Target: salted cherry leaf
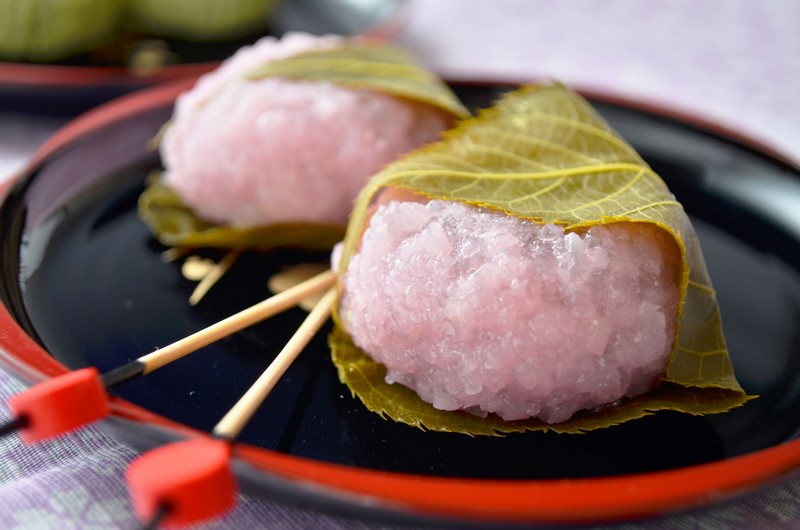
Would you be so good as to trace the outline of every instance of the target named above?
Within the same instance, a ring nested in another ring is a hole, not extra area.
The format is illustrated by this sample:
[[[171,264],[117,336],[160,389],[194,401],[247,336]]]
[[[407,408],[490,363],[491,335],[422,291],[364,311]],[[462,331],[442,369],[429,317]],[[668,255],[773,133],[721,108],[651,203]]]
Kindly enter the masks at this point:
[[[324,251],[329,250],[341,239],[344,232],[345,226],[308,223],[284,223],[246,228],[215,224],[201,219],[180,199],[179,195],[157,178],[151,179],[138,201],[138,214],[159,242],[167,246],[174,247],[218,248],[248,250],[267,250],[279,247],[294,247],[303,249]]]
[[[420,399],[414,391],[399,384],[385,383],[386,369],[353,344],[351,337],[337,325],[329,337],[329,343],[340,380],[346,384],[354,396],[358,397],[369,410],[383,417],[424,430],[459,433],[474,436],[495,436],[524,431],[549,431],[566,434],[579,434],[616,425],[667,410],[699,415],[724,412],[743,405],[751,398],[742,392],[729,389],[690,387],[664,382],[647,393],[600,409],[579,411],[565,422],[550,424],[537,419],[506,421],[491,413],[484,418],[460,411],[443,411]]]
[[[329,82],[354,88],[366,89],[431,105],[448,112],[459,118],[469,117],[470,113],[448,86],[436,75],[416,63],[413,57],[403,50],[383,44],[372,44],[356,41],[333,49],[305,52],[284,59],[273,61],[250,72],[247,78],[258,79],[270,76],[277,76],[309,81]]]

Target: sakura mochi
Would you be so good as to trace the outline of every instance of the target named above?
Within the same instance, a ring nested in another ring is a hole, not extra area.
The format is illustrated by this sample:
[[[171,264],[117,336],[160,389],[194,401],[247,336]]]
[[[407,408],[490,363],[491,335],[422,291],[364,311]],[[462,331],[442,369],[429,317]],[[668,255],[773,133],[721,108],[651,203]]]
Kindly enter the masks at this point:
[[[420,429],[488,436],[532,430],[578,433],[610,427],[665,410],[701,415],[725,412],[751,399],[738,384],[724,338],[720,308],[690,218],[666,184],[580,95],[558,85],[526,86],[504,93],[493,105],[458,123],[439,140],[400,158],[369,179],[356,201],[343,243],[331,260],[340,275],[339,303],[334,309],[335,327],[329,342],[339,377],[370,411]]]
[[[367,89],[348,87],[326,81],[312,81],[276,76],[253,79],[247,75],[260,66],[312,51],[332,50],[344,46],[349,40],[335,36],[317,37],[294,32],[278,40],[269,36],[238,52],[215,71],[201,78],[194,88],[178,98],[173,117],[159,146],[165,170],[164,181],[201,218],[212,223],[243,227],[302,222],[345,225],[353,199],[368,177],[402,154],[434,139],[453,122],[453,115],[431,105]]]
[[[564,422],[579,410],[599,408],[648,391],[666,366],[674,345],[679,299],[680,253],[671,235],[652,224],[628,222],[594,226],[585,230],[568,232],[554,223],[542,224],[452,201],[432,200],[428,202],[392,201],[377,207],[342,278],[340,316],[355,345],[387,368],[386,382],[405,385],[436,408],[449,411],[462,409],[482,417],[493,412],[505,420],[536,418],[548,423]]]

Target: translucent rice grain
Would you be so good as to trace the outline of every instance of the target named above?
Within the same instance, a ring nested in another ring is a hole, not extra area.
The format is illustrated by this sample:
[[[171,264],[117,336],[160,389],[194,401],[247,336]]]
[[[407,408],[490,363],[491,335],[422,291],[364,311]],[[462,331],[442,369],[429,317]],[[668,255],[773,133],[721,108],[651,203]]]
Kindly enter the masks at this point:
[[[647,391],[664,368],[671,354],[676,328],[678,297],[675,272],[679,262],[676,246],[667,233],[648,224],[622,223],[594,227],[583,233],[566,233],[559,225],[542,225],[444,200],[426,203],[392,202],[378,207],[342,280],[344,289],[340,310],[346,328],[360,348],[387,367],[387,382],[408,385],[426,401],[443,410],[463,409],[481,416],[492,412],[509,421],[533,417],[551,423],[566,421],[578,410],[597,408]]]
[[[314,37],[302,34],[290,34],[279,40],[268,37],[240,51],[216,70],[200,79],[196,86],[178,99],[174,115],[161,144],[162,160],[165,166],[165,181],[197,215],[212,222],[242,227],[294,222],[345,224],[355,196],[366,180],[386,163],[423,144],[435,140],[452,120],[447,114],[428,106],[365,90],[351,89],[325,82],[308,82],[272,77],[254,81],[246,79],[246,74],[261,65],[306,51],[335,48],[344,42],[340,37]]]

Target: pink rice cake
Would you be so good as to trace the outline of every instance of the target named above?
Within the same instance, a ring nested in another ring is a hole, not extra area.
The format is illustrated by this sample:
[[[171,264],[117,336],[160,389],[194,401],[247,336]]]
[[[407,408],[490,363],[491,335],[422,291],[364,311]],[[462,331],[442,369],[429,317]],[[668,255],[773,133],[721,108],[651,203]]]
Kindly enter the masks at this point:
[[[165,181],[198,216],[214,223],[243,227],[296,222],[344,224],[351,209],[353,199],[368,177],[398,156],[435,139],[453,120],[447,113],[429,106],[366,90],[348,88],[325,82],[310,82],[274,77],[253,80],[245,78],[248,72],[269,62],[307,51],[331,49],[342,45],[346,40],[337,36],[318,37],[295,33],[278,40],[268,37],[239,51],[216,70],[201,78],[193,89],[178,98],[174,114],[161,142],[161,154],[165,169]]]
[[[666,231],[647,223],[616,223],[571,233],[554,224],[541,225],[497,212],[448,201],[433,200],[427,203],[394,201],[378,206],[342,279],[341,318],[356,345],[387,368],[387,382],[406,385],[439,410],[464,410],[482,416],[493,412],[508,421],[535,417],[551,424],[566,421],[578,410],[598,408],[647,391],[666,366],[675,340],[679,293],[677,283],[680,260],[678,247]]]

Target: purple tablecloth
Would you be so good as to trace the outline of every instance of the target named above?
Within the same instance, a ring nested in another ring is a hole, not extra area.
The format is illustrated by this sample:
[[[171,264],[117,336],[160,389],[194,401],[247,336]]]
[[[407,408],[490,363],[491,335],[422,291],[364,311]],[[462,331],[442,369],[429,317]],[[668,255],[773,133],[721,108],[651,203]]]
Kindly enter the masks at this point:
[[[418,0],[409,2],[406,25],[396,39],[448,78],[526,81],[556,79],[579,88],[598,90],[668,107],[707,119],[750,136],[800,162],[800,38],[800,3],[784,1],[716,0],[605,0],[564,0],[557,2],[526,0]],[[137,524],[124,484],[123,471],[137,453],[92,426],[50,442],[33,446],[23,445],[16,434],[0,440],[0,529],[62,528],[135,528]],[[771,528],[800,527],[800,480],[792,480],[724,504],[658,519],[625,524],[621,528],[651,529],[672,528]],[[208,523],[205,528],[381,528],[377,524],[342,519],[242,496],[236,509],[222,519]],[[11,176],[63,120],[6,113],[0,115],[0,181]],[[6,399],[24,387],[0,369],[0,422],[8,418]]]

